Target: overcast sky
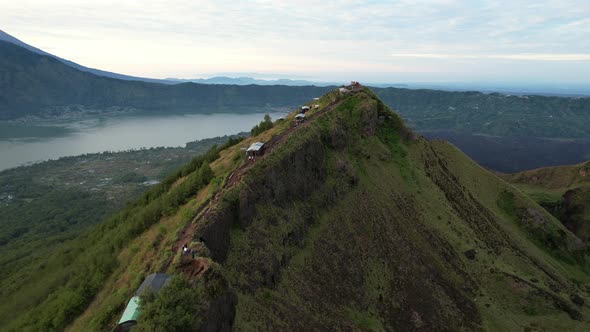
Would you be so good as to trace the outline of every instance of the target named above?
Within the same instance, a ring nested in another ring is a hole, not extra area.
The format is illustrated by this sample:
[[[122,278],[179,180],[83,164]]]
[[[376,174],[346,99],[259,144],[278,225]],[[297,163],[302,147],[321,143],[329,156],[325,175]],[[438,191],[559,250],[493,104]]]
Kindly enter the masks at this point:
[[[326,81],[358,79],[367,82],[575,82],[590,82],[590,0],[486,1],[482,0],[318,1],[228,1],[214,0],[210,1],[40,0],[0,0],[0,29],[32,45],[51,53],[87,66],[131,75],[160,78],[172,77],[187,78],[206,77],[217,74],[257,73],[261,76],[299,78]]]

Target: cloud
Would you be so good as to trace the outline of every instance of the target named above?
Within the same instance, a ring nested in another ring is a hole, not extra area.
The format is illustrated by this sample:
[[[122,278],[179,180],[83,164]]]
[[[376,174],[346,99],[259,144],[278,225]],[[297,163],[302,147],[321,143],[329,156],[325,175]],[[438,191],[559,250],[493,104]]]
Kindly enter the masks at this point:
[[[399,73],[432,71],[433,77],[444,71],[454,78],[465,69],[451,62],[461,60],[483,64],[475,69],[480,77],[502,76],[509,80],[514,76],[514,68],[506,63],[513,63],[527,70],[518,75],[539,75],[538,61],[557,64],[543,69],[546,77],[568,79],[576,75],[590,77],[590,42],[590,0],[529,0],[515,1],[401,0],[391,1],[343,0],[336,2],[319,2],[314,0],[282,1],[171,0],[161,1],[88,0],[84,1],[62,0],[0,0],[0,28],[36,46],[89,66],[136,75],[161,77],[202,75],[219,72],[237,71],[266,73],[276,71],[330,80],[337,75],[367,70],[370,77],[394,76]]]
[[[539,53],[506,54],[444,54],[422,53],[395,53],[390,55],[393,57],[408,58],[419,58],[442,59],[496,59],[511,60],[534,61],[590,61],[590,54],[561,54]]]

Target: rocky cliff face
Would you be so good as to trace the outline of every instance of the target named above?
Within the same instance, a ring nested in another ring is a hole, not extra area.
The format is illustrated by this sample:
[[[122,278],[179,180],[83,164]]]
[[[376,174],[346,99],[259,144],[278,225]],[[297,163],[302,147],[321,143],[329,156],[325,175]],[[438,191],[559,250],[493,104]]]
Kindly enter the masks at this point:
[[[223,197],[221,202],[199,227],[198,236],[203,239],[212,254],[213,259],[223,262],[226,258],[229,249],[231,228],[235,226],[242,228],[247,228],[258,214],[257,207],[260,202],[271,202],[278,207],[284,206],[297,198],[303,198],[312,194],[325,181],[326,173],[324,161],[326,153],[320,138],[316,135],[309,135],[275,164],[271,165],[262,165],[251,172],[241,185],[232,189]]]

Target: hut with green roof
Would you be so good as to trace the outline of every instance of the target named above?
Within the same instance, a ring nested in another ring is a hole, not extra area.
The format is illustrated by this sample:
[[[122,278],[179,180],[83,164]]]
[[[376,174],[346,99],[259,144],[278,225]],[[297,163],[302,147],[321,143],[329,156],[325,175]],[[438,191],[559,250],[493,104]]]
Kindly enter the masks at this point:
[[[117,332],[124,332],[128,331],[137,324],[137,319],[140,313],[140,296],[150,289],[156,296],[162,288],[170,281],[170,275],[163,273],[154,273],[147,276],[128,303],[126,308],[121,317],[115,330]]]

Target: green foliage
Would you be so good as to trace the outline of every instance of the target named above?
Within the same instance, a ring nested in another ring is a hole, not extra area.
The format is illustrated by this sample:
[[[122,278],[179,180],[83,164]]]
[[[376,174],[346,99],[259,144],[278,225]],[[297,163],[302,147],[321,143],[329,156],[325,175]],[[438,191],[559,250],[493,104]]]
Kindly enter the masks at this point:
[[[195,330],[205,316],[206,303],[232,286],[238,294],[236,330],[284,329],[319,330],[355,327],[364,330],[481,330],[490,318],[514,324],[502,330],[514,330],[530,322],[522,306],[501,306],[520,302],[528,283],[513,283],[521,279],[558,280],[563,292],[548,291],[546,282],[538,283],[539,300],[551,308],[546,321],[552,329],[574,330],[583,326],[576,321],[565,320],[555,300],[574,287],[565,271],[569,267],[585,285],[589,279],[580,270],[535,248],[515,222],[516,212],[531,206],[516,192],[457,152],[444,151],[425,141],[414,144],[402,140],[404,126],[399,118],[392,117],[381,123],[375,136],[363,136],[364,130],[358,119],[363,91],[344,97],[342,107],[325,113],[303,130],[293,130],[290,137],[250,168],[239,185],[224,192],[215,209],[237,223],[210,224],[218,242],[231,243],[221,270],[228,280],[210,280],[208,274],[204,290],[181,279],[158,297],[145,295],[140,329]],[[219,155],[219,149],[214,149],[172,175],[122,212],[61,252],[58,261],[48,263],[50,270],[64,273],[42,285],[51,289],[43,303],[25,317],[14,329],[59,330],[87,305],[117,263],[114,258],[127,243],[212,180],[213,175],[207,164]],[[344,136],[351,144],[331,147],[325,142],[341,120]],[[465,248],[477,247],[477,259],[468,261],[463,254]],[[393,153],[394,162],[379,157],[384,151]],[[387,115],[386,107],[375,105],[380,115]],[[417,178],[410,183],[403,169]],[[490,301],[497,312],[482,305]],[[549,229],[553,226],[552,219],[545,222]],[[509,273],[520,279],[506,279]],[[578,308],[587,316],[588,308]]]
[[[141,309],[138,324],[135,329],[139,331],[197,331],[201,324],[199,313],[206,308],[206,302],[204,301],[202,292],[200,288],[193,286],[185,279],[179,276],[174,276],[165,288],[161,289],[157,297],[151,292],[146,292],[141,298]]]
[[[550,224],[542,212],[534,208],[530,209],[524,208],[522,200],[517,202],[517,197],[512,191],[504,190],[499,193],[496,203],[500,210],[515,221],[517,221],[522,229],[526,231],[530,239],[538,246],[561,261],[573,265],[577,265],[584,270],[588,270],[587,262],[587,250],[574,249],[573,241],[573,237],[568,235],[565,231],[556,225]],[[571,221],[564,218],[564,221]]]
[[[515,215],[515,198],[514,194],[510,191],[504,190],[499,195],[496,203],[501,210],[509,216],[514,217]]]
[[[377,135],[382,142],[390,149],[393,160],[399,167],[400,172],[406,180],[410,180],[412,177],[414,172],[409,163],[407,157],[407,147],[402,143],[400,132],[406,128],[400,117],[394,114],[386,117],[385,124],[377,129]]]
[[[270,117],[267,113],[264,117],[264,120],[257,125],[251,129],[251,134],[252,136],[256,136],[260,134],[273,127],[273,123]]]
[[[114,180],[115,183],[125,184],[126,183],[138,183],[143,182],[148,180],[148,179],[145,175],[132,171],[131,171],[116,177]]]
[[[370,315],[356,311],[351,309],[346,312],[348,316],[361,331],[374,332],[380,332],[385,331],[385,329],[380,321]]]
[[[541,168],[517,173],[500,175],[506,180],[512,183],[549,212],[580,239],[586,243],[590,243],[590,178],[587,174],[590,167],[590,161],[582,164]]]
[[[118,264],[116,256],[134,238],[159,221],[162,216],[173,213],[192,196],[209,183],[215,177],[208,163],[218,158],[220,150],[240,140],[233,140],[221,147],[213,147],[206,153],[196,158],[189,164],[173,174],[160,184],[153,187],[139,199],[89,232],[67,243],[48,258],[44,264],[44,275],[38,275],[35,285],[44,285],[42,294],[34,289],[15,294],[19,298],[34,297],[39,303],[34,307],[20,308],[21,312],[17,321],[11,322],[11,329],[18,330],[26,329],[51,331],[62,329],[83,311],[102,286],[106,279]],[[172,188],[172,184],[184,176],[184,181]]]
[[[408,141],[403,122],[395,115],[380,122],[375,136],[361,135],[365,130],[359,109],[365,106],[361,92],[340,98],[343,103],[309,122],[305,130],[293,131],[288,139],[250,169],[243,181],[243,186],[226,197],[217,207],[223,214],[236,216],[227,242],[231,243],[223,267],[232,286],[239,294],[235,330],[324,330],[328,329],[373,331],[394,330],[489,330],[488,320],[509,321],[511,325],[495,330],[516,330],[530,322],[528,314],[548,325],[550,330],[583,328],[586,324],[564,318],[543,281],[558,278],[569,285],[570,276],[561,269],[566,265],[579,274],[581,269],[556,256],[547,255],[530,237],[529,229],[522,229],[516,214],[536,207],[493,175],[473,163],[455,149],[450,152],[424,140]],[[536,294],[541,310],[531,311],[522,303],[527,293]],[[335,131],[341,134],[346,145],[332,144]],[[478,252],[475,260],[466,259],[464,251],[473,248]],[[360,178],[351,186],[346,174],[357,174]],[[555,227],[554,220],[543,222],[547,230]],[[549,236],[549,240],[561,246],[562,240]],[[376,104],[377,112],[387,116],[387,112]],[[393,158],[379,157],[390,151]]]
[[[118,209],[122,208],[126,202],[139,196],[151,188],[140,183],[148,179],[161,180],[174,170],[190,161],[192,157],[203,153],[216,144],[232,144],[241,139],[226,136],[188,143],[186,148],[160,148],[133,150],[114,153],[100,153],[61,158],[28,166],[11,169],[0,172],[0,211],[3,221],[0,225],[0,245],[7,245],[0,256],[0,274],[11,271],[12,267],[3,264],[9,261],[21,267],[26,264],[24,260],[14,258],[28,256],[30,251],[26,252],[19,249],[24,245],[34,250],[41,248],[44,253],[50,252],[52,247],[74,237],[91,225],[95,224]]]

